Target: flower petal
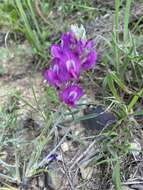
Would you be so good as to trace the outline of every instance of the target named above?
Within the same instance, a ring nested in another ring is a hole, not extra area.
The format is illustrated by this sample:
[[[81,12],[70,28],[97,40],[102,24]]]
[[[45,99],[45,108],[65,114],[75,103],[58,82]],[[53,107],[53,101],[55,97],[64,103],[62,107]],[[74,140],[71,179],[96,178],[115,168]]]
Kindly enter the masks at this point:
[[[86,48],[89,50],[93,50],[93,45],[94,47],[93,40],[92,41],[91,39],[87,41],[85,47]]]
[[[85,46],[84,48],[85,44],[85,41],[81,40],[79,40],[76,45],[76,49],[75,49],[78,56],[81,56],[84,52]]]
[[[44,76],[45,80],[47,80],[51,85],[54,78],[53,72],[49,69],[45,71]]]
[[[52,69],[49,69],[45,71],[44,76],[45,80],[47,80],[50,85],[54,87],[59,87],[61,83],[61,82],[57,76],[53,71]]]
[[[51,48],[51,52],[52,56],[56,58],[60,58],[62,53],[61,47],[58,45],[52,45]]]
[[[56,154],[52,154],[46,159],[49,161],[56,161],[58,157],[58,155]]]
[[[95,51],[90,51],[92,52],[89,52],[86,58],[82,64],[82,68],[85,70],[91,69],[96,63],[97,57],[97,55]]]
[[[74,47],[77,42],[77,41],[73,33],[71,32],[66,33],[62,34],[61,39],[61,47],[65,50],[69,50]]]
[[[59,95],[60,99],[61,100],[66,104],[72,107],[76,107],[76,101],[80,99],[80,98],[83,94],[83,92],[82,88],[76,85],[74,85],[66,87],[62,92],[61,91]]]
[[[80,65],[81,67],[80,61],[78,57],[79,56],[74,55],[71,51],[67,51],[66,50],[65,55],[62,60],[63,66],[65,66],[66,69],[69,74],[71,79],[77,79],[79,77],[80,71]]]

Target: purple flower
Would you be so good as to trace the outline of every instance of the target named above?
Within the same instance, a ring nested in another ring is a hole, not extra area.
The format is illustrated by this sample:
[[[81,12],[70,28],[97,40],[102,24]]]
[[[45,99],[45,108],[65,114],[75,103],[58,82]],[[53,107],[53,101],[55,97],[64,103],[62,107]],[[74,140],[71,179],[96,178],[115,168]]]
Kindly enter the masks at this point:
[[[54,73],[51,69],[47,69],[44,74],[45,81],[46,79],[48,81],[50,85],[54,86],[58,86],[58,81],[56,81],[56,77]],[[54,82],[53,83],[53,81],[54,81]]]
[[[91,39],[87,41],[85,45],[85,49],[86,48],[89,50],[93,50],[94,48],[93,39],[92,41]]]
[[[77,40],[74,34],[75,33],[70,32],[70,33],[63,34],[61,38],[62,42],[61,45],[63,49],[64,50],[68,50],[69,52],[69,50],[73,52],[75,54],[79,56],[83,53],[85,42],[82,40]]]
[[[52,45],[51,48],[51,55],[56,58],[60,58],[63,52],[62,53],[62,48],[58,45]]]
[[[86,33],[84,28],[82,25],[80,28],[76,25],[74,25],[73,27],[72,25],[70,32],[62,34],[61,38],[61,42],[59,45],[55,44],[54,43],[51,47],[51,51],[52,59],[50,68],[45,71],[44,76],[50,85],[54,87],[58,91],[60,100],[64,102],[66,104],[72,107],[76,107],[76,101],[80,99],[80,98],[83,94],[83,89],[76,85],[79,80],[80,74],[85,70],[91,69],[96,63],[97,56],[95,51],[94,48],[93,42],[90,38],[90,40],[86,40]]]
[[[83,69],[86,70],[90,69],[96,64],[97,56],[96,52],[93,50],[89,52],[83,61],[82,66]]]
[[[72,107],[76,107],[76,101],[78,101],[83,94],[83,92],[82,88],[76,85],[71,85],[73,86],[69,86],[65,88],[62,92],[60,92],[59,96],[62,101],[66,104]]]
[[[64,84],[67,82],[68,82],[69,78],[69,73],[66,71],[64,66],[60,59],[56,59],[56,58],[51,62],[53,62],[52,67],[53,72],[55,73],[56,79],[58,79],[59,83]]]
[[[72,32],[70,32],[62,34],[61,39],[61,47],[65,50],[73,49],[75,46],[77,42],[77,40]]]
[[[56,58],[52,61],[54,62],[51,68],[46,70],[44,74],[45,81],[46,80],[47,80],[51,86],[58,87],[60,86],[61,82],[60,77],[59,79],[60,73],[60,67],[57,59]]]
[[[56,154],[52,154],[46,159],[49,161],[57,161],[58,155]]]
[[[56,67],[57,69],[57,65],[58,63],[59,67],[57,75],[61,82],[64,82],[65,80],[66,79],[62,80],[61,81],[61,77],[65,77],[66,74],[66,78],[67,80],[67,76],[69,80],[74,78],[78,78],[80,73],[80,67],[81,65],[80,60],[76,54],[75,54],[69,49],[68,48],[64,49],[58,45],[52,45],[51,48],[51,53],[54,58],[52,62]]]
[[[69,79],[77,79],[79,77],[81,64],[79,58],[74,54],[70,51],[65,51],[64,55],[63,56],[62,55],[60,59],[62,67],[65,68],[63,75],[66,71],[68,73],[69,77]]]
[[[66,83],[69,79],[69,74],[66,72],[65,71],[64,66],[63,68],[59,60],[59,59],[56,58],[52,60],[53,63],[51,68],[45,71],[44,78],[48,81],[51,86],[56,87],[60,87],[61,85]]]

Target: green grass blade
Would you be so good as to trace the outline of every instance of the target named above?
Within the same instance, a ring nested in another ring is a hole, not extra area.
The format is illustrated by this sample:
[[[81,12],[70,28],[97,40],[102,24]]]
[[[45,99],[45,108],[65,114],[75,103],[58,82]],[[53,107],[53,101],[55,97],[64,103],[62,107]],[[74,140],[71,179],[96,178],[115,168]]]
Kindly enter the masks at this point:
[[[117,83],[120,88],[124,91],[128,92],[130,94],[131,93],[127,88],[126,86],[121,80],[114,72],[110,72],[110,74],[115,82]]]
[[[135,95],[134,96],[130,102],[128,106],[128,112],[130,112],[133,107],[137,102],[140,96],[141,98],[143,95],[143,88]]]
[[[121,3],[120,0],[115,0],[115,25],[114,25],[115,27],[113,29],[113,35],[112,33],[113,42],[116,42],[113,44],[115,55],[115,60],[117,72],[119,73],[119,50],[117,46],[115,45],[118,44],[119,40],[118,32],[119,22],[119,8]]]
[[[132,0],[127,0],[126,3],[125,13],[124,22],[124,43],[127,43],[128,39],[129,32],[128,27],[130,13],[130,9]]]
[[[115,189],[117,190],[121,190],[121,186],[120,173],[120,167],[119,160],[117,160],[115,165],[114,168],[112,176],[113,182],[115,186]]]
[[[37,21],[36,16],[33,9],[32,5],[32,1],[31,0],[27,0],[27,4],[29,8],[31,15],[33,21],[36,27],[39,37],[42,36],[41,33],[39,26]]]
[[[119,96],[115,87],[113,78],[111,74],[109,73],[107,76],[107,82],[108,86],[111,91],[113,96],[114,96],[116,100],[120,102],[121,101]]]
[[[40,42],[38,37],[38,35],[36,39],[35,36],[35,32],[34,34],[29,23],[28,19],[24,10],[23,5],[21,1],[22,0],[15,0],[15,1],[17,8],[18,12],[22,19],[24,24],[23,30],[27,38],[33,47],[37,47],[36,48],[39,52],[41,49]]]

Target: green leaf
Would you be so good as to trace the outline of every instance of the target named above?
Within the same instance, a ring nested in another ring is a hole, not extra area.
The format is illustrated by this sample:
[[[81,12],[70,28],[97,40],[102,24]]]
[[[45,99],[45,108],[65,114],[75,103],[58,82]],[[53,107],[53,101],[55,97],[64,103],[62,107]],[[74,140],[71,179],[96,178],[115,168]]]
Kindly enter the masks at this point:
[[[117,158],[116,164],[115,164],[112,176],[113,184],[114,182],[115,188],[117,190],[121,190],[121,186],[120,173],[120,166],[119,161]]]
[[[135,95],[134,95],[128,106],[128,112],[130,112],[133,107],[136,103],[138,101],[139,97],[142,97],[143,95],[143,88]]]
[[[115,87],[113,78],[112,74],[109,73],[107,76],[107,80],[108,86],[111,91],[113,96],[114,96],[117,101],[121,101],[119,96],[117,92]]]
[[[132,0],[127,0],[126,3],[125,11],[124,22],[124,43],[127,43],[128,39],[129,31],[128,30],[128,26],[130,13],[130,9]]]

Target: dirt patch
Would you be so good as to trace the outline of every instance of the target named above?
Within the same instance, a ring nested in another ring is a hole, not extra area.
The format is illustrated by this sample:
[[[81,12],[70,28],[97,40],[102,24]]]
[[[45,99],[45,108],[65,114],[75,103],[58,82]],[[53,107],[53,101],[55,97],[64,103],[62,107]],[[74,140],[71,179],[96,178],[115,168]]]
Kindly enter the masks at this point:
[[[33,99],[32,89],[32,85],[33,86],[37,87],[34,89],[36,89],[35,93],[40,95],[41,91],[42,93],[42,89],[43,79],[42,72],[38,71],[35,71],[34,68],[36,65],[36,63],[33,56],[31,51],[31,47],[26,42],[18,46],[14,43],[9,46],[9,48],[5,48],[5,46],[1,48],[0,52],[2,55],[0,59],[1,64],[0,83],[0,93],[1,91],[0,98],[0,103],[4,103],[8,94],[10,95],[11,93],[18,92],[22,96],[28,98],[29,100]]]

